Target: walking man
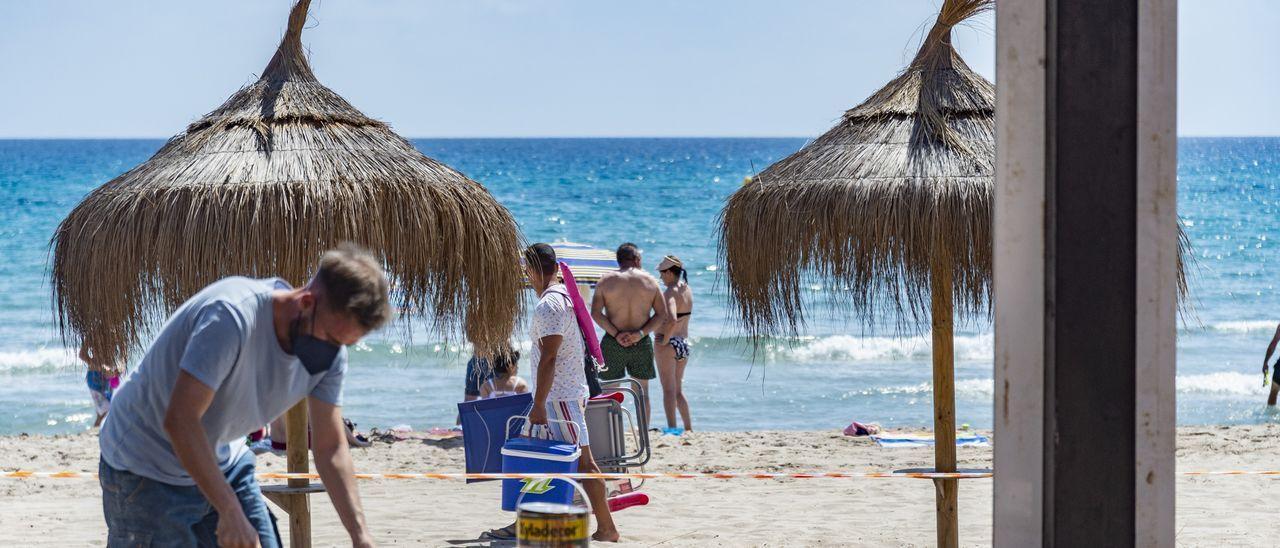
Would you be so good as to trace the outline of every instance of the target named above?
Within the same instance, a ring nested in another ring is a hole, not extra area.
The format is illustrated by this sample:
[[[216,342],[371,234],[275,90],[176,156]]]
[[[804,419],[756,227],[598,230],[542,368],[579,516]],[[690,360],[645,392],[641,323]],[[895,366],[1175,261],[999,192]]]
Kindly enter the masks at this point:
[[[545,427],[556,440],[577,444],[580,448],[579,472],[600,473],[590,448],[585,413],[588,388],[584,369],[585,345],[566,287],[557,280],[557,260],[554,248],[544,243],[537,243],[525,251],[526,274],[539,297],[530,326],[530,335],[533,340],[531,359],[534,369],[534,401],[529,414],[529,425]],[[583,480],[582,484],[589,498],[596,517],[597,529],[592,538],[597,541],[618,542],[619,534],[613,521],[606,498],[606,487],[603,480]],[[549,424],[548,418],[557,421]]]
[[[198,292],[173,313],[147,351],[130,381],[116,394],[101,433],[99,474],[109,546],[159,545],[186,546],[278,547],[278,534],[255,478],[255,459],[244,443],[246,435],[277,418],[302,398],[308,397],[312,449],[318,473],[354,546],[372,546],[357,490],[340,410],[343,380],[347,367],[347,347],[386,323],[393,316],[388,301],[388,283],[377,258],[348,244],[324,254],[315,275],[304,287],[294,288],[281,279],[225,278]]]
[[[641,251],[632,243],[624,243],[617,249],[616,258],[619,267],[618,271],[605,273],[600,279],[592,300],[592,318],[606,333],[600,344],[606,366],[599,376],[602,381],[616,380],[628,375],[642,386],[645,411],[645,425],[650,423],[649,381],[656,377],[653,342],[650,334],[666,321],[675,322],[674,311],[668,311],[657,280],[641,268]]]
[[[1262,369],[1265,380],[1268,373],[1269,363],[1278,343],[1280,343],[1280,326],[1279,324],[1267,349]],[[1267,406],[1275,406],[1277,402],[1277,397],[1280,392],[1280,383],[1277,382],[1280,375],[1280,362],[1278,362],[1276,369],[1272,376],[1270,392],[1268,397]]]

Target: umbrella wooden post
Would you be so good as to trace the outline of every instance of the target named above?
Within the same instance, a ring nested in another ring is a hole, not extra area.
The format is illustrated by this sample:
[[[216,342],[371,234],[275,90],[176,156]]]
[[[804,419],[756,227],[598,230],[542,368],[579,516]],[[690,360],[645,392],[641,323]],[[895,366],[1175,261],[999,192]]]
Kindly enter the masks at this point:
[[[309,502],[310,493],[324,492],[323,485],[304,479],[289,479],[287,485],[272,485],[263,487],[262,491],[265,496],[283,510],[289,517],[289,528],[290,544],[291,548],[311,548],[311,524]],[[288,473],[309,473],[309,436],[307,402],[305,398],[288,410],[285,416],[287,447],[286,451],[287,469]]]
[[[305,398],[292,407],[286,414],[287,444],[287,470],[291,473],[309,473],[308,438],[308,415]],[[309,504],[309,496],[306,492],[289,495],[292,499],[288,510],[289,518],[291,545],[294,548],[311,547],[311,524]],[[287,484],[292,488],[306,488],[310,482],[306,479],[290,479]]]
[[[951,271],[945,267],[935,267],[931,276],[933,389],[935,452],[935,469],[939,472],[956,472],[956,464],[953,339],[953,301]],[[937,546],[944,548],[958,547],[958,479],[936,479]]]

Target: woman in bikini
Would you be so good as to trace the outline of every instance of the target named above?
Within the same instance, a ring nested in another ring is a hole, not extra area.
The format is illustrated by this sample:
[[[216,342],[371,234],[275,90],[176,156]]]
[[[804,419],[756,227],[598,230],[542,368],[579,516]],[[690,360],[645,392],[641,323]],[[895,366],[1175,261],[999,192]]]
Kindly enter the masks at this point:
[[[479,387],[480,399],[487,399],[516,395],[529,392],[529,387],[526,381],[518,376],[518,363],[520,356],[519,352],[511,349],[507,349],[498,352],[493,362],[493,370],[494,376]]]
[[[693,308],[693,297],[682,262],[675,256],[667,255],[657,267],[665,287],[663,295],[668,310],[676,310],[675,319],[664,321],[655,335],[655,352],[663,394],[663,402],[668,425],[667,432],[678,434],[682,431],[676,427],[677,410],[683,421],[683,429],[687,431],[693,429],[688,403],[683,391],[683,379],[690,352],[687,341],[690,316]]]

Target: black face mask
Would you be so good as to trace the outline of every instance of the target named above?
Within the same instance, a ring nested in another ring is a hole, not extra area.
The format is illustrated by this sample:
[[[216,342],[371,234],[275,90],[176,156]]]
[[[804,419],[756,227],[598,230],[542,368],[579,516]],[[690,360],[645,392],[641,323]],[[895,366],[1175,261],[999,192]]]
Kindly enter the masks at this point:
[[[311,335],[299,333],[301,321],[301,312],[291,328],[291,344],[293,353],[301,362],[309,374],[313,375],[325,372],[331,368],[342,347],[329,342],[319,339]],[[312,324],[312,329],[314,332],[315,310],[313,307]]]

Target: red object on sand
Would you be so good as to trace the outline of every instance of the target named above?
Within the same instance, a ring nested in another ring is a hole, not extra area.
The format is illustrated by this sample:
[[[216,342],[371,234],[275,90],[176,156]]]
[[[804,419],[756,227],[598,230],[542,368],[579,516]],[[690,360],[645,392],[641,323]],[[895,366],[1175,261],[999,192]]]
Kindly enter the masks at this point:
[[[634,506],[643,506],[649,504],[649,498],[646,494],[636,492],[618,496],[608,500],[610,512],[616,512]]]

